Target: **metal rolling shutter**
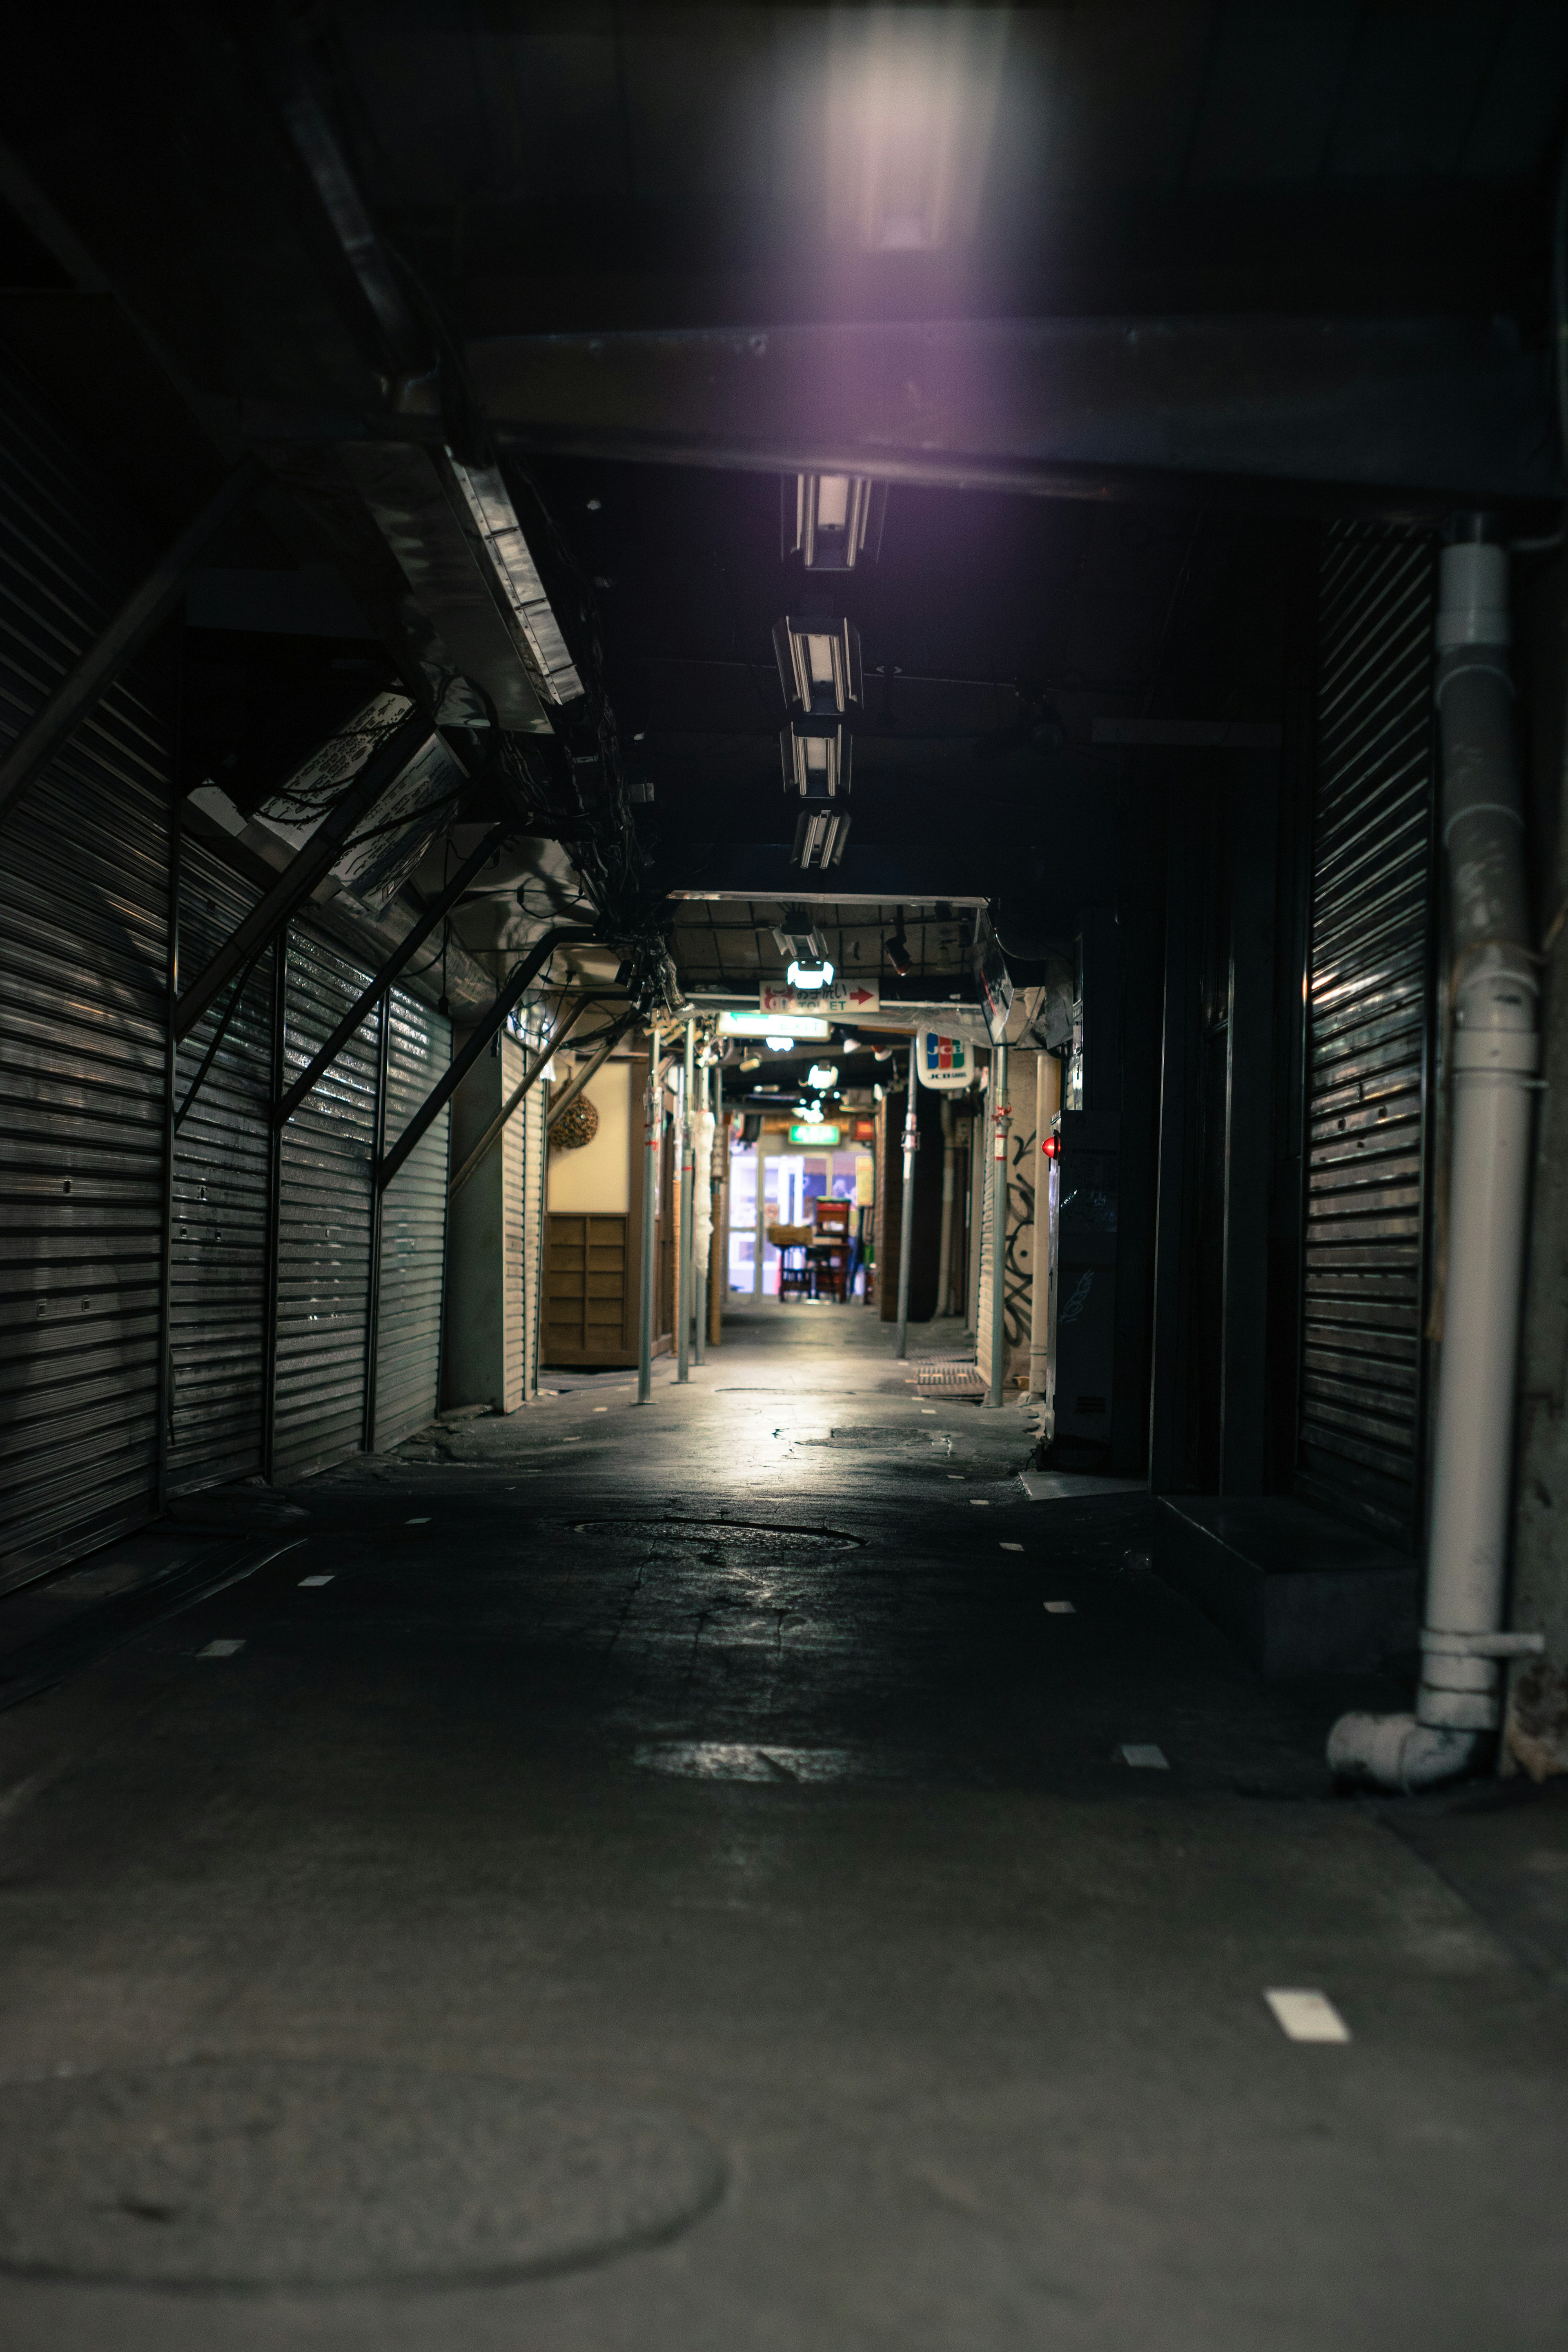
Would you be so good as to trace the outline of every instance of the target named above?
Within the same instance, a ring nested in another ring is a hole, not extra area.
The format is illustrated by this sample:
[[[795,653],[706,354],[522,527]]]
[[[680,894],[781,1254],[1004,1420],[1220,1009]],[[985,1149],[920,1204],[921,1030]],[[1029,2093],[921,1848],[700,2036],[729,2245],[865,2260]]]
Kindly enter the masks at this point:
[[[1299,1475],[1305,1492],[1412,1549],[1421,1534],[1424,1405],[1423,1310],[1433,1015],[1432,959],[1435,767],[1433,688],[1434,548],[1425,537],[1401,529],[1356,527],[1334,533],[1326,546],[1321,581],[1318,718],[1307,1029],[1307,1187]]]
[[[273,959],[269,950],[248,979],[211,1064],[175,1136],[171,1250],[169,1482],[174,1493],[257,1473],[264,1467]],[[198,973],[253,908],[259,892],[195,841],[182,845],[179,955],[184,977]],[[175,1101],[183,1106],[230,1002],[226,992],[178,1051]]]
[[[0,871],[0,1589],[6,1589],[143,1522],[157,1509],[160,1326],[164,1240],[170,759],[166,727],[123,680],[7,817]],[[100,505],[26,387],[0,362],[0,739],[11,741],[104,625],[130,584],[131,566],[107,549]]]
[[[278,1480],[301,1477],[361,1448],[363,1437],[372,1214],[371,1165],[374,1137],[379,1016],[373,1013],[286,1126],[281,1138],[277,1326],[272,1475]],[[290,1084],[350,1007],[370,976],[312,929],[301,923],[290,928],[285,982],[284,1086]]]
[[[503,1132],[505,1406],[510,1412],[537,1396],[542,1297],[547,1100],[549,1081],[535,1085]],[[517,1033],[503,1039],[503,1090],[510,1092],[545,1041],[542,1008],[531,1003],[521,1008]]]
[[[439,1402],[443,1287],[448,1182],[448,1109],[442,1110],[387,1188],[382,1208],[374,1443],[383,1450],[434,1420]],[[395,989],[392,992],[387,1062],[386,1142],[392,1145],[451,1061],[451,1024],[414,998]]]
[[[994,1219],[994,1185],[991,1180],[991,1162],[988,1155],[983,1161],[986,1180],[981,1188],[978,1288],[976,1319],[976,1362],[984,1377],[988,1380],[991,1359],[994,1265],[992,1234]],[[896,1284],[897,1267],[891,1268],[889,1278]]]
[[[502,1131],[499,1148],[501,1153],[503,1384],[502,1406],[509,1412],[516,1410],[528,1399],[529,1307],[526,1201],[528,1115],[543,1086],[536,1086]],[[522,1079],[530,1056],[523,1043],[510,1034],[502,1035],[500,1088],[503,1101]]]

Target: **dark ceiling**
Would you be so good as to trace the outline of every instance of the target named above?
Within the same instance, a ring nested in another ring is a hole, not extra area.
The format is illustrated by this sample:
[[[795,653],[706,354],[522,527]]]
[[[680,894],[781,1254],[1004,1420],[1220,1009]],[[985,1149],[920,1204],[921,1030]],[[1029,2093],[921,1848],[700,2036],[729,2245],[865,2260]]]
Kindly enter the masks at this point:
[[[921,398],[892,480],[879,558],[837,591],[862,634],[867,690],[852,741],[854,832],[840,887],[887,907],[938,891],[1030,903],[1036,940],[1069,932],[1075,906],[1146,881],[1171,798],[1230,757],[1097,741],[1110,721],[1283,723],[1305,630],[1302,559],[1326,518],[1356,503],[1334,474],[1334,423],[1385,368],[1384,442],[1343,485],[1398,484],[1403,418],[1468,417],[1479,471],[1542,494],[1555,467],[1548,398],[1552,196],[1568,91],[1568,8],[1556,5],[1181,5],[984,8],[363,5],[230,9],[153,4],[132,11],[36,10],[13,21],[0,99],[0,332],[77,427],[145,549],[165,541],[243,452],[261,453],[270,485],[246,522],[210,552],[189,631],[190,756],[256,789],[360,686],[446,658],[388,514],[443,444],[501,466],[573,651],[608,699],[572,756],[605,758],[652,798],[635,811],[647,886],[783,898],[789,883],[772,625],[800,592],[778,554],[779,468],[743,416],[712,465],[637,462],[613,433],[570,456],[571,430],[479,412],[497,352],[570,358],[565,407],[593,389],[596,337],[645,330],[616,381],[687,403],[719,381],[703,352],[663,330],[882,329],[878,399],[897,403],[910,322],[1033,322],[1026,397],[1049,411],[1066,322],[1106,321],[1081,397],[1089,441],[1105,419],[1098,368],[1137,406],[1142,352],[1197,329],[1206,440],[1177,456],[1184,377],[1138,465],[1037,469],[1027,497],[964,465],[963,404],[933,420],[940,486],[917,483]],[[1337,355],[1321,390],[1310,497],[1296,489],[1291,345],[1251,364],[1282,316]],[[1228,400],[1283,437],[1268,498],[1225,452]],[[723,362],[762,386],[773,362],[763,331]],[[1413,319],[1437,359],[1387,356]],[[1454,466],[1440,454],[1422,512],[1439,513]]]

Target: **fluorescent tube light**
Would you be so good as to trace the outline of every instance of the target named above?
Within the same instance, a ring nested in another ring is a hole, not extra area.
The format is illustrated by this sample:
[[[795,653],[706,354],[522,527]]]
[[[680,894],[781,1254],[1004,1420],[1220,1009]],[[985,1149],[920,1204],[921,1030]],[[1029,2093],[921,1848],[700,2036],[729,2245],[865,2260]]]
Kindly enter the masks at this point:
[[[782,490],[781,539],[784,559],[798,554],[807,571],[849,571],[861,561],[874,561],[878,552],[886,502],[886,485],[863,476],[804,474],[784,478]]]
[[[849,792],[850,741],[836,720],[804,717],[792,719],[781,732],[780,742],[784,791],[813,802],[829,802]]]
[[[797,704],[806,715],[823,717],[844,716],[850,702],[863,702],[862,670],[858,633],[851,622],[841,618],[786,616],[774,625],[773,635],[776,659],[786,703]]]
[[[766,1013],[759,1010],[755,1012],[721,1011],[718,1019],[720,1035],[770,1038],[780,1034],[794,1042],[824,1043],[831,1036],[831,1024],[826,1018],[792,1013]]]
[[[840,863],[849,833],[850,818],[847,811],[807,810],[799,814],[791,862],[804,870],[828,870]]]

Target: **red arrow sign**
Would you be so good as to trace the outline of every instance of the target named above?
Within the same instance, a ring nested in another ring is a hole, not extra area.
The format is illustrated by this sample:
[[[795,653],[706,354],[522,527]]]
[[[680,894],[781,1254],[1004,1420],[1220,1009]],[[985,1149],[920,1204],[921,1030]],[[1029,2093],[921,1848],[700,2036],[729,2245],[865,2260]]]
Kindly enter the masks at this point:
[[[873,1002],[873,992],[863,989],[854,989],[848,992],[849,1002],[858,1006]]]

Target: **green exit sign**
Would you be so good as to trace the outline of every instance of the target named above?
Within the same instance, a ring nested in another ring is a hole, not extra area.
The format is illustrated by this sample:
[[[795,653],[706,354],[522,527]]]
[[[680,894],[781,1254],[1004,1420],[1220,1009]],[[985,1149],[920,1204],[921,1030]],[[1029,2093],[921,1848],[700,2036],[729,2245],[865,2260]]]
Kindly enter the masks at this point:
[[[792,1143],[809,1146],[836,1147],[840,1143],[841,1129],[838,1124],[804,1121],[793,1123],[789,1129],[789,1139]]]

